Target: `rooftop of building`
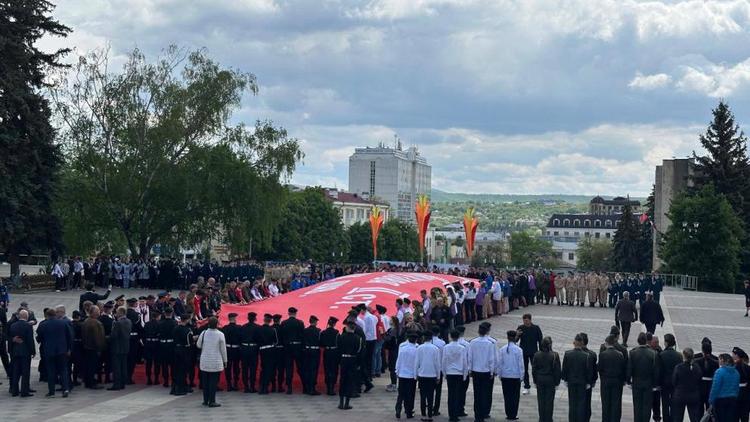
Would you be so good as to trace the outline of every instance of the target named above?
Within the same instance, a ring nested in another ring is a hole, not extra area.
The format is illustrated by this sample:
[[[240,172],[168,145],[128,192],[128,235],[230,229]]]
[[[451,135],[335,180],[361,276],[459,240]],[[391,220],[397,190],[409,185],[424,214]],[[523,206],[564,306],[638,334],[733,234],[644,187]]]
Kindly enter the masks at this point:
[[[561,214],[553,214],[549,219],[546,227],[551,228],[573,227],[592,228],[607,228],[607,221],[609,221],[610,227],[608,228],[613,228],[617,225],[621,218],[622,214],[618,213],[605,215],[585,213],[583,214]],[[640,216],[639,212],[633,214],[633,218],[636,222]],[[575,220],[579,220],[579,224],[575,225]],[[584,222],[590,221],[589,226]],[[566,219],[568,222],[567,226],[565,223]],[[596,224],[597,220],[600,224]]]
[[[605,199],[597,195],[589,202],[592,204],[615,205],[624,205],[629,204],[632,206],[640,206],[640,202],[636,200],[631,200],[628,198],[619,196],[611,199]]]
[[[327,198],[332,201],[350,204],[375,205],[382,207],[389,207],[389,203],[376,199],[371,199],[365,196],[355,193],[326,188],[325,190]]]

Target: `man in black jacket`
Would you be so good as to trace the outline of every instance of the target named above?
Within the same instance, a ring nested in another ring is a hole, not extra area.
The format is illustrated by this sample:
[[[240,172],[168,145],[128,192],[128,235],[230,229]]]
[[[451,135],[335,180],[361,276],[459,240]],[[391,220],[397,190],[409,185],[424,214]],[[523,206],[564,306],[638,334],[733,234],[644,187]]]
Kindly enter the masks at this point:
[[[653,300],[653,296],[650,292],[646,294],[646,301],[641,305],[640,320],[646,327],[646,331],[653,334],[657,324],[662,324],[664,321],[664,317],[661,305]]]
[[[79,304],[79,312],[83,312],[83,306],[84,302],[89,301],[93,304],[97,304],[99,301],[107,299],[111,292],[113,286],[109,285],[106,294],[100,295],[94,292],[95,287],[93,283],[89,283],[85,285],[87,291],[80,295]]]
[[[31,360],[36,354],[36,349],[33,336],[33,330],[32,326],[28,321],[29,315],[27,311],[23,309],[17,312],[17,320],[9,327],[8,337],[10,346],[10,350],[12,373],[10,391],[13,397],[19,396],[24,397],[33,396],[33,392],[30,388],[30,372]],[[21,384],[19,392],[19,380]]]
[[[60,380],[63,393],[63,397],[67,397],[70,389],[69,384],[70,380],[68,372],[68,358],[71,352],[73,341],[73,337],[72,328],[66,320],[58,319],[55,310],[49,309],[45,312],[46,319],[40,323],[37,329],[37,335],[40,345],[40,349],[44,348],[44,359],[47,372],[48,390],[47,397],[53,397],[55,394],[55,386],[58,379]]]
[[[524,370],[524,376],[523,380],[524,384],[524,388],[522,394],[526,395],[529,394],[530,385],[529,374],[529,363],[533,361],[533,357],[539,349],[543,336],[540,327],[532,323],[532,315],[528,313],[522,316],[523,324],[518,327],[517,330],[520,340],[519,344],[523,352]]]
[[[113,376],[113,385],[108,390],[114,391],[123,389],[128,380],[128,357],[130,350],[131,322],[126,316],[127,312],[125,308],[121,307],[116,310],[116,319],[112,325],[112,331],[110,337],[109,345],[111,357]]]
[[[253,393],[257,392],[256,387],[256,381],[259,351],[259,341],[258,334],[259,325],[256,323],[257,315],[254,311],[247,314],[248,322],[241,327],[240,332],[240,352],[242,363],[241,377],[242,379],[245,393]]]
[[[564,356],[562,366],[562,380],[567,383],[569,400],[569,407],[568,422],[586,422],[586,411],[585,407],[586,399],[586,388],[593,382],[594,376],[594,371],[593,362],[588,353],[583,350],[583,339],[580,334],[575,337],[574,344],[574,349],[567,351]]]
[[[634,417],[634,422],[649,422],[651,418],[651,414],[653,397],[653,389],[657,384],[659,379],[658,366],[658,358],[656,352],[647,345],[647,338],[646,333],[640,333],[638,337],[638,346],[630,351],[628,365],[627,380],[632,386]]]

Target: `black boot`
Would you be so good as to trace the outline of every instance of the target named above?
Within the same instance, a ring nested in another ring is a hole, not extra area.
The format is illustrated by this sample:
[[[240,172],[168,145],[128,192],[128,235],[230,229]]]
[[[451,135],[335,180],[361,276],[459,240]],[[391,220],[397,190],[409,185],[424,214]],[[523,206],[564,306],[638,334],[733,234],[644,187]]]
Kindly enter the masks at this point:
[[[344,397],[342,396],[340,396],[340,400],[338,408],[339,409],[343,410],[344,408]]]
[[[352,409],[352,408],[349,403],[350,400],[349,397],[346,397],[343,409],[345,410],[349,410]]]

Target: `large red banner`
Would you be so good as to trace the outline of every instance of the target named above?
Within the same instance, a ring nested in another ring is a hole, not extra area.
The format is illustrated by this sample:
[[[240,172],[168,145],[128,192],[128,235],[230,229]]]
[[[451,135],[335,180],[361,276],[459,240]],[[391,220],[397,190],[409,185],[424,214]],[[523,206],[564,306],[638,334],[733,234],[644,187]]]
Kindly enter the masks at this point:
[[[471,280],[478,284],[478,280],[440,274],[422,273],[375,272],[349,275],[326,281],[272,298],[246,305],[234,305],[226,304],[222,306],[221,319],[225,324],[227,314],[233,312],[238,314],[238,323],[245,323],[247,312],[257,312],[259,322],[265,313],[280,314],[286,318],[287,309],[292,306],[298,309],[298,317],[306,323],[311,315],[317,316],[320,321],[319,326],[324,326],[329,317],[333,316],[339,319],[339,326],[351,307],[363,303],[373,307],[378,304],[387,307],[389,315],[396,315],[395,302],[397,298],[419,299],[419,291],[440,287],[457,282],[463,284]]]

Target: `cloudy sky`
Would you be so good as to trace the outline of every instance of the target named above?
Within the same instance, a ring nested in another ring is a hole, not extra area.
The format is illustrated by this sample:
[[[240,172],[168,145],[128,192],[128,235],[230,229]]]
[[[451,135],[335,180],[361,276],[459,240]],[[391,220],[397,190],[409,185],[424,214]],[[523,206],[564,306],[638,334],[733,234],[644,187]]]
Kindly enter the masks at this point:
[[[710,120],[710,110],[722,97],[730,103],[740,124],[750,124],[750,0],[635,1],[631,0],[80,0],[57,0],[56,17],[75,31],[63,44],[76,46],[78,54],[109,44],[114,54],[124,54],[137,46],[153,57],[171,42],[187,48],[205,47],[220,63],[257,74],[261,90],[257,97],[248,96],[236,118],[247,121],[270,118],[301,141],[306,157],[291,182],[347,188],[348,157],[356,146],[374,146],[380,141],[391,143],[396,133],[406,145],[416,144],[433,167],[433,188],[456,192],[509,193],[647,194],[653,181],[654,166],[664,158],[683,157],[698,147],[697,136]]]

